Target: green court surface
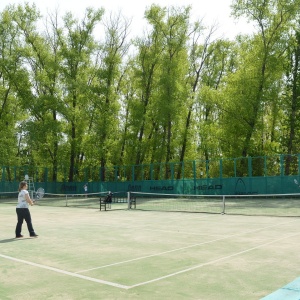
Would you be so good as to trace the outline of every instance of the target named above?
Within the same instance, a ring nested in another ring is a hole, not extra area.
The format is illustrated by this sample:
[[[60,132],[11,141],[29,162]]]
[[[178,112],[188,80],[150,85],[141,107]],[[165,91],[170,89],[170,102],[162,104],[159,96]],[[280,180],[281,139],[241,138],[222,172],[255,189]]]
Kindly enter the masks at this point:
[[[300,217],[262,216],[176,212],[143,211],[139,210],[119,210],[101,211],[94,209],[67,207],[35,206],[30,208],[34,226],[39,238],[29,238],[25,222],[23,226],[23,239],[14,239],[16,220],[15,206],[11,204],[0,204],[0,299],[29,299],[33,300],[48,299],[126,299],[168,299],[173,300],[182,299],[209,300],[262,299],[292,282],[300,276],[300,244]],[[265,298],[273,300],[278,298]]]

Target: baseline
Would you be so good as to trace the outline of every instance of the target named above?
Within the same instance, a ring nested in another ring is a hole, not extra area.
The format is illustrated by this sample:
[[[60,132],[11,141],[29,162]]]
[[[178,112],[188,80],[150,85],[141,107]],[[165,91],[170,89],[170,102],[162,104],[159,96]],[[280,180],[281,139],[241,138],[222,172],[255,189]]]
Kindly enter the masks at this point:
[[[71,276],[90,281],[107,285],[124,289],[128,289],[129,287],[130,286],[123,285],[116,283],[111,282],[90,277],[82,275],[67,271],[52,267],[36,263],[28,261],[23,260],[5,255],[1,254],[0,253],[0,257],[17,262],[18,262],[36,267],[37,267],[63,274]]]

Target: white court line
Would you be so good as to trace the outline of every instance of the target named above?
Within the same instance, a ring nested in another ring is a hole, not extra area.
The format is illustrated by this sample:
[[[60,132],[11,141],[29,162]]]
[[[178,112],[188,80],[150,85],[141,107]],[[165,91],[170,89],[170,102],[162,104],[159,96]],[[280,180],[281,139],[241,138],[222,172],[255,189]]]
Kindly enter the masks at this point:
[[[242,251],[223,257],[216,259],[215,260],[200,264],[190,268],[186,269],[173,273],[157,278],[147,281],[136,284],[129,287],[129,289],[144,285],[158,281],[184,273],[209,265],[228,259],[254,250],[273,243],[292,237],[299,235],[300,235],[300,233],[295,233],[297,234],[290,235],[283,238],[282,238],[268,242],[246,250]]]
[[[228,236],[208,241],[195,244],[179,248],[166,251],[145,256],[139,257],[132,259],[118,262],[110,264],[92,268],[75,272],[76,274],[81,273],[92,271],[98,269],[119,265],[131,262],[148,258],[162,255],[170,253],[187,249],[195,247],[202,245],[208,244],[219,241],[238,236],[246,234],[252,233],[263,230],[269,228],[276,227],[291,223],[298,221],[299,220],[294,220],[292,221],[286,222],[278,224],[268,226],[253,230],[241,233]]]
[[[136,287],[144,285],[171,277],[194,270],[207,265],[213,264],[220,261],[237,256],[241,254],[246,253],[264,246],[270,244],[274,243],[287,238],[293,237],[300,234],[299,232],[295,234],[291,235],[278,239],[262,244],[252,248],[242,251],[223,257],[189,268],[173,273],[157,278],[130,286],[123,285],[82,275],[75,273],[59,269],[52,267],[31,262],[0,254],[0,257],[14,261],[45,269],[59,273],[86,280],[111,286],[127,290]],[[296,221],[290,221],[292,222],[287,222],[279,224],[267,226],[256,230],[245,232],[243,234],[251,233],[268,228],[280,226],[291,223]],[[184,249],[197,246],[202,244],[193,245],[181,248],[180,249]],[[237,234],[222,238],[225,239],[231,237],[237,236],[242,234]],[[169,253],[174,251],[178,251],[179,249],[164,252],[165,253]],[[141,258],[131,260],[127,261],[128,262],[140,259],[143,259]],[[126,262],[119,262],[121,263],[110,264],[115,265],[120,264]],[[206,244],[214,241],[212,241],[201,243]],[[147,256],[148,257],[159,255],[159,254]],[[221,239],[217,239],[216,241]]]
[[[209,265],[246,253],[262,247],[282,240],[288,238],[300,235],[300,232],[295,234],[291,235],[278,239],[253,247],[246,250],[242,251],[223,257],[186,269],[173,273],[157,278],[130,286],[127,286],[102,280],[97,279],[90,277],[85,276],[70,272],[55,268],[39,264],[23,260],[0,254],[0,257],[30,265],[37,267],[42,268],[56,272],[71,276],[90,281],[94,282],[108,285],[128,290],[133,288],[151,283],[165,279],[171,277],[184,273]]]
[[[56,268],[40,264],[35,263],[28,261],[23,260],[8,256],[0,254],[0,257],[7,259],[25,264],[31,265],[32,266],[41,268],[59,273],[61,273],[67,275],[94,282],[112,286],[124,289],[127,289],[131,287],[127,286],[111,282],[94,278],[82,275],[77,274],[72,272],[66,271]]]

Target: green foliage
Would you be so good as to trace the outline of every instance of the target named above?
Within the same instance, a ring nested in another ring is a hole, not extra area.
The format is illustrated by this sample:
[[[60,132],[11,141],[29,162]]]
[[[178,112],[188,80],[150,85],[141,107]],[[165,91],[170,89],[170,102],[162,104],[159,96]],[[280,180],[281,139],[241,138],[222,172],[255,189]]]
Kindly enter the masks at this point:
[[[66,13],[61,24],[56,14],[48,17],[44,30],[39,29],[43,18],[35,5],[8,6],[0,15],[0,127],[1,139],[0,164],[17,165],[21,163],[50,168],[52,180],[82,180],[87,167],[93,169],[89,174],[91,180],[108,180],[118,175],[128,179],[132,175],[130,170],[113,169],[115,165],[149,165],[153,163],[162,163],[151,173],[155,178],[164,177],[181,178],[183,165],[177,162],[199,159],[208,160],[217,157],[240,157],[268,155],[284,152],[291,154],[299,151],[300,132],[299,113],[299,27],[297,23],[299,0],[271,1],[234,0],[232,6],[235,17],[244,16],[254,23],[257,31],[248,36],[238,36],[235,41],[213,38],[213,28],[209,29],[199,21],[192,23],[190,19],[191,7],[162,7],[154,4],[145,11],[149,31],[135,40],[128,41],[129,22],[119,15],[103,22],[104,10],[87,8],[82,19],[78,20],[70,13]],[[144,170],[139,170],[137,176],[142,178]],[[189,165],[185,172],[191,172],[193,166]]]

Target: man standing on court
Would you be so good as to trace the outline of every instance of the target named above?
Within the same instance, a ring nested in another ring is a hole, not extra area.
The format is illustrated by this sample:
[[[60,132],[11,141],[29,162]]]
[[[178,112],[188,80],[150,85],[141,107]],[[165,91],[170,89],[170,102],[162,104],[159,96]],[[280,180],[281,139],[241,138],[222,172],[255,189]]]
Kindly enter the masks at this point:
[[[27,190],[27,183],[26,181],[22,181],[19,185],[18,203],[16,209],[17,216],[18,220],[16,227],[15,234],[16,234],[16,238],[22,238],[23,236],[21,233],[23,221],[25,219],[29,233],[31,237],[36,237],[38,236],[35,232],[32,225],[31,216],[29,209],[29,205],[33,206],[34,202],[31,199]]]

